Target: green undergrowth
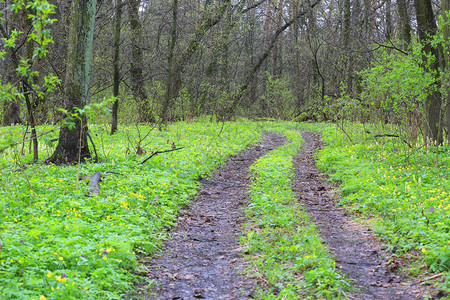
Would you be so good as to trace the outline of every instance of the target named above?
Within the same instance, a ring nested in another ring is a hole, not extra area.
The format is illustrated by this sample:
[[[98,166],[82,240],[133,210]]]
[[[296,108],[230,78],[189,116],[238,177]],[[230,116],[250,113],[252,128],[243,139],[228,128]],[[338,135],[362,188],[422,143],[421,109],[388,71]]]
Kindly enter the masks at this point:
[[[246,248],[247,257],[251,263],[250,272],[268,287],[258,291],[258,299],[288,299],[325,298],[332,299],[345,298],[344,291],[348,289],[348,283],[336,269],[334,262],[323,245],[314,225],[310,221],[306,212],[295,196],[291,186],[294,175],[293,166],[293,156],[299,151],[301,144],[301,136],[298,131],[288,130],[284,132],[290,142],[274,150],[258,160],[251,168],[254,175],[250,190],[250,203],[246,213],[249,218],[244,235],[241,238],[241,242]]]
[[[168,227],[174,224],[178,210],[192,199],[198,187],[198,176],[203,176],[224,163],[227,157],[258,141],[262,128],[260,124],[242,121],[222,124],[203,122],[174,124],[166,131],[150,130],[149,126],[133,127],[121,127],[118,134],[110,136],[108,127],[97,125],[90,126],[91,135],[94,139],[101,162],[97,164],[88,163],[77,166],[61,166],[37,164],[27,164],[31,159],[30,154],[20,155],[21,145],[9,149],[0,154],[0,299],[120,299],[133,287],[140,257],[158,251]],[[101,182],[99,196],[87,197],[88,189],[86,180],[77,180],[78,176],[90,177],[96,171],[107,175]],[[55,146],[45,142],[56,136],[56,132],[41,139],[40,154],[43,160],[51,154]],[[25,127],[17,126],[0,128],[3,137],[13,138],[22,136]],[[172,144],[185,149],[154,156],[144,164],[139,163],[153,151],[171,149]],[[149,152],[143,156],[135,155],[136,144],[149,130],[149,135],[140,145]],[[52,128],[47,126],[38,130],[43,132]]]
[[[411,149],[402,139],[392,138],[373,138],[377,134],[393,134],[396,129],[378,125],[344,124],[345,132],[331,124],[303,124],[302,127],[321,132],[326,146],[317,155],[319,168],[323,171],[331,173],[331,180],[340,184],[341,204],[362,215],[389,244],[390,249],[397,255],[412,254],[417,257],[416,266],[424,262],[433,272],[442,272],[439,285],[446,291],[450,291],[449,271],[450,267],[450,148],[447,144],[439,148],[438,164],[436,168],[436,147],[415,145]],[[416,268],[410,270],[412,275],[416,276],[421,271]]]

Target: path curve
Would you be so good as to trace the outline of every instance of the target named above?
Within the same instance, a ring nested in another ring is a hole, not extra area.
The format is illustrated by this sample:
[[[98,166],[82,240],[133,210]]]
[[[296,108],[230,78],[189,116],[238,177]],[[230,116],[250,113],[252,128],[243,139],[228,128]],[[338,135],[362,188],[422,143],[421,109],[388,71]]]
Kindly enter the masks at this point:
[[[331,184],[317,170],[313,156],[315,150],[322,147],[322,142],[319,134],[311,132],[302,132],[304,142],[301,150],[294,159],[296,177],[294,181],[294,189],[299,200],[303,203],[310,218],[317,226],[323,240],[335,259],[337,268],[342,267],[343,272],[356,281],[357,290],[348,295],[352,299],[392,299],[400,300],[421,299],[423,287],[407,281],[394,271],[398,265],[387,259],[388,255],[382,248],[380,242],[368,228],[360,224],[348,216],[344,208],[336,207],[336,201],[333,197],[334,193]]]
[[[199,179],[203,186],[199,189],[197,200],[188,208],[180,213],[177,226],[163,247],[162,253],[158,255],[146,265],[149,270],[148,277],[156,283],[147,295],[137,295],[148,299],[250,299],[256,283],[253,279],[247,278],[241,273],[247,268],[241,252],[239,241],[239,235],[242,229],[241,224],[245,216],[243,205],[247,204],[246,193],[250,180],[248,171],[250,166],[260,157],[283,144],[286,139],[279,133],[264,133],[261,142],[249,148],[230,158],[224,167],[214,172],[210,179]]]

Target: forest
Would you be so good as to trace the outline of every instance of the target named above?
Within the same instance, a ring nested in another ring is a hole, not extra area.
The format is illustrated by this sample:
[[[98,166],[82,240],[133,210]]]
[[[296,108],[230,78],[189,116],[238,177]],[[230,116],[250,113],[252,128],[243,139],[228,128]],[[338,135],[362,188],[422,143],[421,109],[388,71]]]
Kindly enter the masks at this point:
[[[450,0],[0,0],[0,299],[450,299]]]

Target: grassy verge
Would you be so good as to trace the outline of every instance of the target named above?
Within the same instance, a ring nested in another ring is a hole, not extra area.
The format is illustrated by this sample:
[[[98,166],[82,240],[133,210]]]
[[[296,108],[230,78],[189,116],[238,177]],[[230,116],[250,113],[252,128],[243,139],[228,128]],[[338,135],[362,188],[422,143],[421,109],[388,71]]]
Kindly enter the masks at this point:
[[[249,218],[245,232],[241,239],[251,264],[251,273],[267,285],[267,289],[258,291],[258,299],[268,299],[345,298],[344,290],[348,289],[348,284],[336,270],[335,263],[330,257],[327,250],[322,244],[315,227],[311,224],[305,211],[296,198],[291,187],[291,181],[294,176],[293,169],[293,156],[300,150],[301,138],[299,132],[289,130],[284,133],[292,141],[262,157],[250,168],[254,175],[253,182],[250,188],[250,203],[247,212]]]
[[[433,272],[441,272],[439,285],[446,291],[450,292],[450,176],[450,149],[448,145],[440,148],[437,168],[436,165],[435,147],[415,146],[411,149],[401,139],[391,138],[379,139],[372,138],[376,134],[394,133],[396,128],[384,128],[375,125],[345,124],[345,133],[332,124],[302,124],[303,128],[321,131],[326,147],[317,154],[319,168],[323,171],[331,173],[331,180],[340,183],[341,204],[346,206],[365,217],[366,221],[388,242],[395,255],[407,255],[416,257],[415,266],[410,269],[412,275],[422,274],[425,263]]]
[[[121,127],[119,135],[109,136],[107,127],[90,126],[102,162],[97,164],[83,164],[78,166],[60,166],[23,163],[31,160],[31,155],[20,156],[21,145],[0,154],[0,299],[119,299],[132,287],[140,253],[148,254],[157,251],[165,235],[165,229],[173,224],[180,207],[191,199],[196,192],[198,176],[209,172],[225,162],[226,157],[259,140],[261,129],[257,123],[238,122],[222,124],[202,123],[179,123],[172,126],[165,132],[152,131],[145,141],[151,143],[144,147],[148,151],[170,149],[172,143],[186,147],[182,150],[155,156],[141,167],[137,165],[146,157],[134,154],[138,135],[144,136],[149,127],[141,127],[139,132],[133,127]],[[86,197],[88,187],[85,181],[77,181],[77,176],[89,176],[97,172],[105,173],[109,171],[119,174],[109,174],[101,183],[100,196]],[[4,137],[13,138],[22,136],[24,127],[0,128]],[[51,154],[53,148],[47,146],[43,137],[40,147],[42,159]],[[45,136],[49,141],[56,133],[52,136]],[[39,128],[43,132],[49,128]]]

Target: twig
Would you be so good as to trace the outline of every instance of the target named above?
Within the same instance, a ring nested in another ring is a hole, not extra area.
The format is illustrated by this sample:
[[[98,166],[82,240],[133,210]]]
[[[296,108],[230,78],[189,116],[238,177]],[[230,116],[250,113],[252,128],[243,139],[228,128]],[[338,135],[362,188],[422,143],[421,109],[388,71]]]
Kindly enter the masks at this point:
[[[104,173],[110,174],[123,175],[120,173],[111,171],[108,171]]]
[[[399,137],[401,136],[390,134],[377,134],[379,135],[375,135],[374,138],[387,137],[401,138]],[[412,148],[412,146],[404,139],[401,140],[409,146],[409,148]]]
[[[89,133],[88,131],[87,134],[87,135],[93,147],[94,153],[95,153],[95,157],[94,162],[97,163],[98,163],[98,156],[95,145],[92,139],[90,134]]]
[[[419,283],[434,279],[442,276],[445,273],[440,273],[436,274],[428,278],[422,279],[415,282],[415,283]]]
[[[353,141],[349,135],[347,133],[344,128],[344,123],[343,125],[344,119],[342,119],[342,124],[340,127],[339,125],[338,126],[343,132],[347,137],[352,144],[353,142]],[[338,125],[339,124],[338,122],[337,122]]]
[[[148,161],[150,159],[154,156],[158,154],[170,152],[179,150],[185,148],[183,147],[177,147],[179,148],[170,149],[161,151],[157,151],[153,153],[147,158],[140,163],[139,165],[141,165]]]

